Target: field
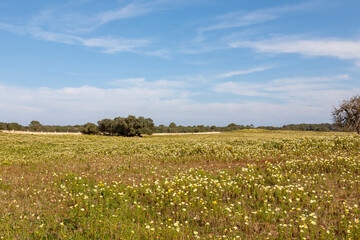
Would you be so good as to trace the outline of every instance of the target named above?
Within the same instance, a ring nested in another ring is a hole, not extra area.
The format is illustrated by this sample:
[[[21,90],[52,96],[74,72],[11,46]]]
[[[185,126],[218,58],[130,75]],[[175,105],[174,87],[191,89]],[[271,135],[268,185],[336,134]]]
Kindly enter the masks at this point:
[[[350,133],[326,133],[248,130],[235,132],[207,135],[154,136],[139,138],[73,135],[32,135],[0,133],[0,239],[360,239],[360,137]]]

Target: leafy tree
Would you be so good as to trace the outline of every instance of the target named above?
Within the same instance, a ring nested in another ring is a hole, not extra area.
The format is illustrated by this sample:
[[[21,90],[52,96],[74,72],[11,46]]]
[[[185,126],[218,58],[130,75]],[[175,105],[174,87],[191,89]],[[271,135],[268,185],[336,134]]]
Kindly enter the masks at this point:
[[[8,123],[7,125],[7,129],[10,130],[23,130],[24,128],[23,126],[17,123],[13,122],[14,123]]]
[[[7,128],[7,124],[3,122],[0,122],[0,130],[6,130]]]
[[[144,134],[151,135],[154,131],[154,127],[155,127],[152,119],[150,118],[145,118],[141,116],[140,115],[137,122],[138,122],[137,126],[138,130],[138,135]]]
[[[34,120],[30,122],[29,127],[31,130],[35,131],[39,130],[42,126],[39,121],[36,121]]]
[[[83,128],[82,133],[87,134],[95,134],[99,133],[99,129],[97,125],[93,123],[88,123],[84,125],[84,130]]]
[[[339,107],[338,108],[334,107],[334,109],[332,113],[333,117],[334,123],[340,126],[346,127],[349,129],[355,129],[358,135],[359,133],[360,135],[360,95],[356,95],[347,100],[343,100]]]
[[[154,131],[155,127],[152,119],[148,118],[141,117],[137,118],[134,116],[130,115],[126,118],[118,117],[113,120],[109,119],[105,119],[98,122],[100,131],[106,133],[113,135],[128,136],[141,136],[142,134],[146,134],[151,135]]]
[[[113,132],[113,120],[109,119],[102,119],[104,120],[98,121],[99,130],[104,133],[107,133],[112,134]]]
[[[227,125],[227,128],[231,131],[237,130],[238,129],[238,125],[234,123],[231,123]]]

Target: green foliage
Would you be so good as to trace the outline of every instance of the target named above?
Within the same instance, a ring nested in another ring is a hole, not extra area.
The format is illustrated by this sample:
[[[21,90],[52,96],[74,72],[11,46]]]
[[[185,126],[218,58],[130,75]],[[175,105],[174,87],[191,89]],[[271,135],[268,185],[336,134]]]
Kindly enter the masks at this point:
[[[24,127],[21,125],[17,123],[13,122],[14,123],[8,123],[7,126],[7,130],[17,130],[19,131],[24,130]]]
[[[145,118],[141,116],[138,119],[134,116],[130,115],[126,118],[118,117],[113,120],[109,119],[105,119],[98,122],[100,132],[107,133],[112,135],[127,136],[129,137],[134,136],[140,136],[144,134],[151,135],[154,131],[154,125],[153,120],[149,118]]]
[[[97,134],[99,133],[99,129],[97,125],[93,123],[88,123],[84,125],[84,129],[82,131],[83,134]]]
[[[1,122],[0,123],[0,130],[7,130],[7,123]]]
[[[40,122],[36,121],[35,122],[35,129],[30,126],[23,126],[17,123],[8,123],[0,122],[0,130],[13,130],[22,131],[27,130],[36,131],[41,129],[42,131],[47,132],[80,132],[84,129],[84,125],[76,125],[72,126],[68,125],[66,126],[52,125],[45,125],[37,124]]]
[[[155,132],[160,133],[188,133],[209,132],[223,132],[239,130],[246,129],[251,129],[255,127],[252,125],[245,125],[247,126],[242,125],[238,125],[234,123],[230,124],[229,125],[224,127],[212,126],[197,125],[191,126],[187,126],[177,125],[173,122],[168,126],[162,125],[157,126],[159,127],[155,127]]]
[[[39,131],[37,130],[41,129],[42,126],[39,121],[36,121],[34,120],[30,122],[29,126],[30,130],[35,131]]]
[[[99,131],[106,134],[114,135],[133,136],[134,131],[136,135],[140,134],[163,133],[186,133],[209,132],[224,132],[255,128],[252,124],[248,125],[240,125],[233,123],[223,127],[215,126],[206,126],[202,125],[186,126],[178,125],[172,122],[169,126],[162,125],[154,126],[151,119],[147,120],[145,119],[138,121],[142,124],[149,127],[142,127],[141,130],[135,131],[127,129],[135,126],[131,124],[129,128],[128,124],[124,118],[117,118],[113,120],[109,119],[104,119],[98,122]],[[275,130],[307,131],[320,131],[324,132],[335,131],[346,131],[346,129],[341,127],[336,124],[325,123],[317,124],[291,124],[280,127],[262,126],[257,127],[258,129]],[[83,132],[85,125],[61,126],[42,125],[39,129],[45,132]],[[34,130],[29,127],[24,127],[16,123],[0,123],[0,130]],[[145,124],[144,121],[150,121]],[[130,117],[131,121],[134,120]],[[140,117],[137,121],[143,117]]]
[[[285,125],[280,129],[284,130],[301,131],[320,131],[324,132],[329,131],[337,131],[341,130],[339,127],[333,124],[328,123],[314,124],[307,124],[301,123],[303,124],[293,124]]]

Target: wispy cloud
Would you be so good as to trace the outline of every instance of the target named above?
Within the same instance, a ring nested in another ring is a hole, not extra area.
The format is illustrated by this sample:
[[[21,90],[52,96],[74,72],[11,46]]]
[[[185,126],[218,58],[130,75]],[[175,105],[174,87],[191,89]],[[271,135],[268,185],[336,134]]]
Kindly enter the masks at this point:
[[[109,84],[117,87],[128,88],[138,88],[136,87],[151,89],[160,89],[158,88],[167,89],[176,89],[181,88],[186,86],[186,83],[181,81],[173,81],[162,79],[154,81],[148,81],[144,78],[129,78],[127,79],[117,79],[110,82],[109,83]]]
[[[219,78],[226,78],[240,75],[244,75],[253,73],[258,72],[264,71],[274,68],[271,66],[267,66],[269,67],[262,67],[254,68],[243,70],[232,71],[230,72],[224,73],[217,76]]]
[[[95,17],[99,24],[103,24],[112,21],[122,19],[132,18],[140,16],[147,14],[151,12],[163,10],[171,8],[174,6],[175,2],[170,0],[156,0],[154,1],[138,1],[132,2],[126,5],[114,10],[106,11],[100,13]]]
[[[310,105],[323,104],[324,106],[328,104],[325,99],[331,98],[332,102],[336,99],[341,99],[342,96],[347,96],[343,93],[346,93],[350,95],[355,93],[360,90],[359,88],[354,88],[350,83],[348,84],[343,82],[344,80],[349,81],[349,77],[346,73],[333,76],[309,77],[298,77],[277,79],[266,82],[251,83],[247,82],[239,82],[229,81],[215,85],[214,90],[218,92],[230,93],[243,96],[251,96],[265,97],[274,99],[285,100],[288,102],[301,102],[306,105]],[[325,97],[327,93],[329,96]]]
[[[360,40],[329,39],[307,39],[309,40],[298,39],[294,37],[284,37],[280,38],[276,38],[267,40],[255,41],[236,41],[229,43],[230,47],[236,48],[240,48],[247,47],[252,48],[259,52],[280,53],[295,53],[310,56],[322,56],[333,57],[338,58],[344,60],[354,60],[355,64],[360,62]]]
[[[8,31],[16,34],[29,35],[35,39],[73,45],[80,45],[92,48],[96,48],[104,53],[111,54],[121,52],[131,52],[139,54],[164,58],[169,58],[169,51],[165,49],[144,49],[151,45],[152,41],[146,38],[129,38],[116,36],[95,36],[91,34],[94,30],[107,23],[118,20],[137,17],[156,11],[164,10],[173,8],[182,4],[172,0],[155,0],[151,1],[131,1],[126,3],[120,2],[117,6],[110,10],[106,10],[95,13],[91,16],[81,14],[79,7],[75,8],[73,3],[65,3],[48,8],[41,11],[37,14],[31,17],[22,25],[17,25],[0,22],[0,30]],[[87,33],[87,37],[82,36],[83,33]]]
[[[153,56],[166,59],[170,59],[170,51],[166,49],[158,49],[160,50],[150,51],[143,51],[142,54],[149,56]]]
[[[114,80],[108,83],[114,86],[121,87],[125,86],[123,85],[139,86],[143,85],[145,82],[146,81],[145,78],[141,77],[140,78],[136,78],[118,79]]]
[[[93,31],[103,25],[114,21],[139,17],[150,13],[174,8],[184,3],[172,0],[132,0],[130,1],[119,1],[115,4],[111,4],[113,7],[107,10],[101,10],[84,13],[83,8],[88,10],[89,1],[81,1],[77,2],[73,1],[53,5],[41,11],[35,15],[28,21],[29,25],[39,26],[52,31],[76,34],[84,33]]]
[[[106,37],[101,37],[85,38],[70,34],[46,31],[37,26],[29,26],[21,27],[8,24],[0,23],[0,29],[1,29],[19,34],[26,34],[31,36],[32,38],[41,40],[66,44],[71,45],[80,45],[93,48],[98,48],[101,52],[109,54],[120,52],[127,52],[142,53],[147,55],[147,51],[141,51],[138,49],[150,45],[151,41],[147,39],[137,39],[115,38],[110,36]]]
[[[27,30],[23,27],[15,26],[13,25],[0,22],[0,30],[2,30],[18,34],[24,34],[26,31]]]
[[[307,1],[309,2],[304,2],[300,4],[294,5],[288,5],[277,7],[264,9],[260,9],[251,11],[237,11],[228,13],[224,15],[216,17],[217,23],[204,27],[200,28],[199,31],[201,33],[209,31],[225,29],[254,25],[262,23],[276,19],[281,17],[282,14],[289,13],[297,11],[306,10],[314,6],[317,3],[313,1]]]
[[[66,72],[67,75],[74,76],[81,76],[96,77],[102,77],[106,74],[101,73],[89,72]]]
[[[108,37],[104,38],[97,38],[81,39],[81,43],[85,46],[90,47],[97,47],[101,49],[105,53],[112,54],[114,53],[128,51],[132,51],[137,48],[146,46],[150,44],[150,41],[145,39],[127,39],[121,38],[115,39],[112,37]]]

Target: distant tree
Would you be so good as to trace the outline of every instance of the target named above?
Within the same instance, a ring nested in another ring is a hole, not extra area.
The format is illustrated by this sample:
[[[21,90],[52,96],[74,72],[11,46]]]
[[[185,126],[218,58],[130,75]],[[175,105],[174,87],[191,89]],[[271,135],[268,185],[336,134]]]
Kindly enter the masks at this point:
[[[137,130],[137,134],[140,136],[142,134],[150,135],[154,132],[155,128],[155,126],[152,119],[150,118],[145,118],[141,116],[140,116],[137,121],[137,125],[136,126]]]
[[[212,131],[217,131],[217,127],[214,125],[213,125],[210,127]]]
[[[237,130],[238,129],[238,125],[234,124],[236,123],[231,123],[230,124],[229,123],[227,127],[230,131]]]
[[[100,131],[106,133],[113,135],[128,136],[141,136],[142,134],[146,134],[150,135],[154,132],[155,128],[154,124],[152,119],[148,118],[141,117],[137,118],[134,116],[130,115],[126,118],[118,117],[113,120],[109,119],[105,119],[98,122]]]
[[[160,125],[157,127],[156,127],[155,131],[160,133],[164,133],[167,132],[168,127],[164,125],[160,124],[162,125]]]
[[[83,128],[82,133],[87,134],[97,134],[99,133],[99,129],[97,125],[93,123],[88,123],[84,125],[84,130]]]
[[[3,122],[0,122],[0,130],[6,130],[7,128],[7,124]]]
[[[23,130],[24,128],[23,126],[17,123],[13,122],[14,123],[8,123],[7,126],[7,130]]]
[[[127,135],[128,130],[128,126],[124,118],[118,117],[113,120],[112,121],[110,125],[109,123],[110,130],[109,128],[108,132],[114,135],[123,135],[123,136]]]
[[[102,119],[104,120],[98,121],[99,130],[104,133],[108,133],[110,134],[114,133],[113,126],[113,120],[109,119]]]
[[[39,121],[36,121],[34,120],[30,122],[29,127],[31,130],[35,131],[39,130],[42,126]]]
[[[343,100],[339,107],[338,108],[334,107],[332,114],[335,125],[336,124],[340,126],[346,127],[350,130],[351,129],[355,129],[358,135],[359,133],[360,135],[360,95],[356,95],[347,100]]]

